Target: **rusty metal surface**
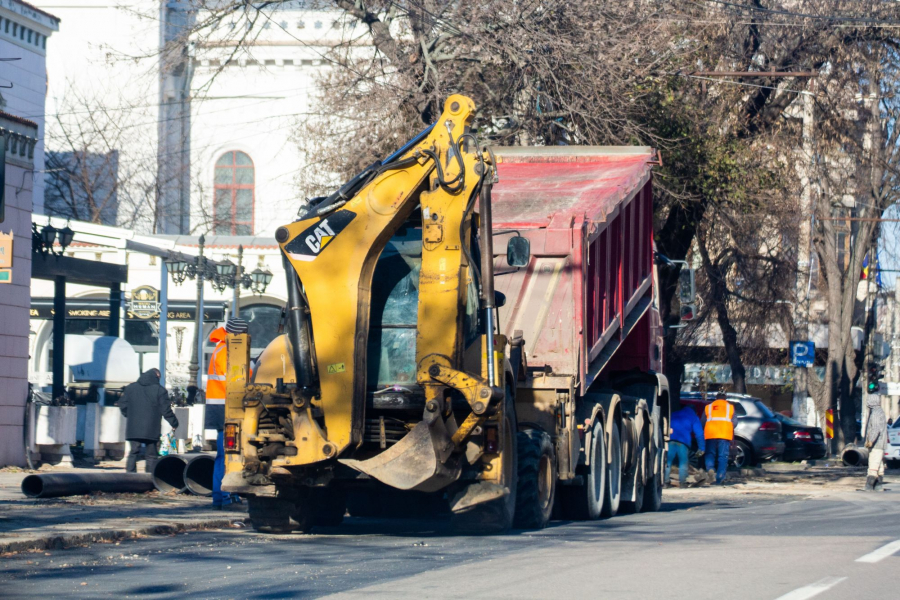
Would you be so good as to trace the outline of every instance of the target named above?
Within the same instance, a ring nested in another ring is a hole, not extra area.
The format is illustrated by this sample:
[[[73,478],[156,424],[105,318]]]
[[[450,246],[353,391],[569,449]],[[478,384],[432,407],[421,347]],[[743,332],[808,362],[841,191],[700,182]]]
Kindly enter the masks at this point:
[[[591,360],[609,343],[621,344],[621,323],[637,302],[631,295],[652,293],[648,286],[652,248],[652,232],[649,219],[651,162],[656,158],[653,149],[644,148],[573,147],[567,148],[495,148],[500,182],[494,186],[493,201],[494,233],[507,232],[495,238],[495,288],[506,295],[506,305],[500,309],[500,331],[510,336],[515,330],[522,330],[528,367],[557,376],[571,376],[583,384]],[[502,250],[514,228],[531,241],[532,260],[527,268],[509,268]],[[608,239],[614,241],[602,258],[594,249],[606,230]]]
[[[602,221],[645,180],[650,171],[649,162],[655,158],[653,151],[647,148],[570,147],[566,148],[493,148],[499,160],[498,171],[500,182],[493,187],[493,221],[495,230],[519,227],[569,228],[576,217],[582,216],[591,221]]]

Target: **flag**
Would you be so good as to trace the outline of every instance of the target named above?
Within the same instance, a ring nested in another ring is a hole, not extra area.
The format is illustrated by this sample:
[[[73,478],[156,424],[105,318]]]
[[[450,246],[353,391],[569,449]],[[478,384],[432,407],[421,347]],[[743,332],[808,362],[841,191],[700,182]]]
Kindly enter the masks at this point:
[[[869,278],[870,271],[874,271],[875,281],[877,287],[883,287],[881,272],[878,265],[877,254],[873,265],[869,266],[869,259],[868,254],[865,255],[862,267],[861,279],[866,280]]]

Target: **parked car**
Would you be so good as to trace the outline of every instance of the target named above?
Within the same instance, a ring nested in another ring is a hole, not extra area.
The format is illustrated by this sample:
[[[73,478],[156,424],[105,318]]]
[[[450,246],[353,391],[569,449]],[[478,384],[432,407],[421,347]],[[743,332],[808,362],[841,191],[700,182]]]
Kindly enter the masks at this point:
[[[785,443],[782,434],[782,423],[776,419],[775,415],[760,399],[746,395],[728,393],[726,398],[734,407],[738,422],[731,451],[733,464],[739,468],[755,465],[763,461],[774,460],[781,457],[785,449]],[[702,420],[705,406],[715,399],[715,393],[703,394],[699,392],[686,392],[681,395],[681,405],[691,406]]]
[[[894,467],[900,463],[900,418],[888,427],[888,438],[889,444],[886,449],[885,456],[885,460],[889,466]]]
[[[785,448],[783,456],[783,460],[791,462],[809,459],[816,459],[825,457],[827,452],[826,443],[822,430],[814,426],[808,426],[792,418],[779,414],[775,414],[775,418],[781,423],[783,436],[785,443]]]

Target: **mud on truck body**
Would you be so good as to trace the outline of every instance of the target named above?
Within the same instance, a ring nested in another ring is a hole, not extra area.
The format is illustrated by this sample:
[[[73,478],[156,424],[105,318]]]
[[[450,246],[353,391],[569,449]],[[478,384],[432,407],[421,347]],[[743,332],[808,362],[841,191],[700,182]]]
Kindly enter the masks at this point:
[[[439,120],[393,155],[373,165],[328,197],[318,199],[299,220],[278,230],[275,237],[283,251],[289,290],[284,330],[260,356],[251,377],[248,335],[229,335],[225,434],[226,474],[222,489],[248,497],[251,521],[258,530],[278,533],[340,523],[345,513],[371,515],[446,512],[460,529],[481,532],[544,527],[556,507],[563,518],[592,519],[622,511],[656,510],[660,506],[668,415],[668,389],[661,372],[661,340],[655,296],[651,218],[650,150],[642,148],[479,148],[469,128],[475,106],[464,96],[450,96]]]

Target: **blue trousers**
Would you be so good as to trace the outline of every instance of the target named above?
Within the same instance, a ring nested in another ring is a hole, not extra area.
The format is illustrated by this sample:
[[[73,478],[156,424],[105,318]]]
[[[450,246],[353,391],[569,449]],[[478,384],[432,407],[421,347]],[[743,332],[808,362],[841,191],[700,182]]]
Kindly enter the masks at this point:
[[[224,432],[220,430],[217,435],[217,451],[214,465],[213,476],[213,486],[212,499],[213,505],[221,505],[230,504],[231,501],[230,494],[226,494],[221,491],[221,486],[225,471],[225,463],[224,442],[223,438]]]
[[[689,450],[688,446],[680,442],[670,440],[668,450],[666,472],[666,476],[669,478],[674,460],[677,459],[678,463],[678,472],[679,482],[684,484],[688,475],[689,457]]]
[[[722,483],[725,479],[730,449],[731,441],[723,439],[706,439],[706,446],[705,465],[707,470],[715,468],[716,474],[716,484]]]

